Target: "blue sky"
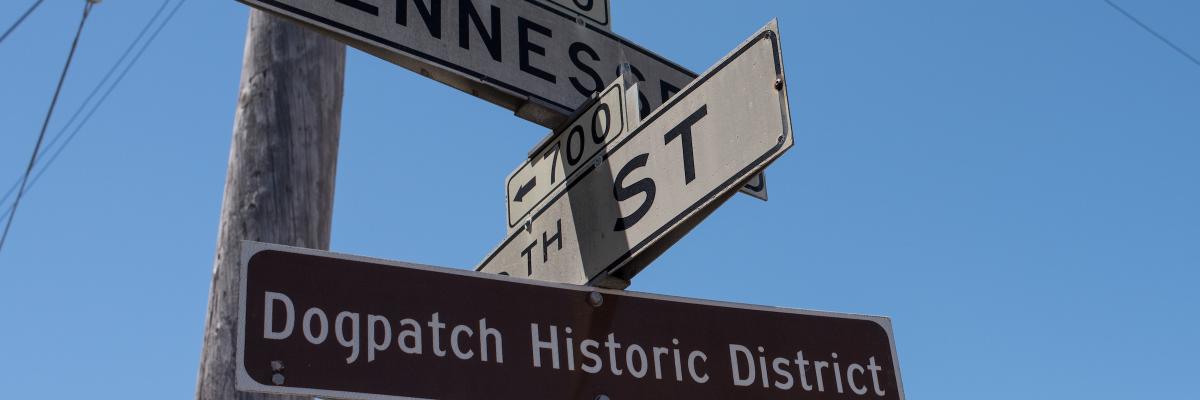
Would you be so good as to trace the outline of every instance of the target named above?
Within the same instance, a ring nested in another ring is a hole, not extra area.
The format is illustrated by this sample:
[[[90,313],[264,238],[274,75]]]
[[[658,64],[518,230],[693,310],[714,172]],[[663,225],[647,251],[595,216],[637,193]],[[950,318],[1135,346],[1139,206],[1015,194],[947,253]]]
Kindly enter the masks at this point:
[[[765,305],[891,316],[907,394],[912,399],[1180,398],[1189,396],[1200,351],[1200,156],[1200,68],[1101,1],[761,1],[736,3],[614,0],[614,31],[693,70],[702,71],[769,20],[779,17],[797,145],[768,170],[770,202],[736,196],[636,278],[630,290]],[[187,398],[194,391],[248,10],[243,4],[228,0],[188,2],[119,87],[25,198],[0,260],[0,385],[7,396],[46,398],[88,397]],[[348,54],[332,251],[453,267],[472,268],[504,235],[504,178],[547,131],[504,110],[353,49]],[[0,48],[0,190],[19,178],[32,148],[84,1],[47,1]],[[109,0],[94,8],[48,135],[56,134],[161,3]],[[1125,0],[1117,3],[1192,54],[1200,54],[1200,3],[1182,0]],[[5,28],[33,1],[0,2],[0,22]]]

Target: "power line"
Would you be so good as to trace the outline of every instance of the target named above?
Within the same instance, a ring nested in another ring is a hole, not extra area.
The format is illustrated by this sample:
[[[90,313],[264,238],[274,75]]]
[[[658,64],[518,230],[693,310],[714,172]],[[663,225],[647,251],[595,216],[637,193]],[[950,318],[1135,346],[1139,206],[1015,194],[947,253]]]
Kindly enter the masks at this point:
[[[38,152],[45,136],[46,130],[51,118],[74,55],[86,21],[96,0],[86,0],[80,22],[70,48],[68,56],[63,68],[45,118],[26,169],[22,178],[21,184],[13,204],[2,235],[0,235],[0,250],[2,250],[8,235],[18,207],[25,190],[28,179],[35,165]]]
[[[1175,44],[1167,38],[1159,33],[1149,26],[1110,0],[1105,0],[1106,3],[1113,8],[1151,34],[1164,43],[1191,61],[1198,66],[1200,66],[1200,60],[1199,60],[1180,47]]]
[[[150,36],[113,82],[90,109],[81,121],[70,134],[66,136],[66,139],[42,165],[38,171],[30,181],[26,191],[30,190],[67,147],[138,61],[187,0],[181,0],[176,4]],[[49,146],[39,154],[39,160],[53,148],[53,144],[68,130],[75,117],[81,114],[92,97],[102,88],[104,83],[117,69],[125,58],[141,39],[143,35],[155,22],[170,0],[164,0],[158,11],[147,23],[142,32],[130,45],[120,59],[113,65],[104,79],[93,90],[71,119],[56,136]],[[19,181],[14,184],[0,201],[1,204],[8,199],[10,193],[14,191],[18,185]],[[9,208],[0,215],[1,220],[13,210]]]
[[[102,79],[92,90],[64,125],[52,138],[41,152],[37,155],[38,159],[43,159],[46,153],[50,152],[72,125],[88,106],[96,95],[100,92],[120,67],[157,20],[171,0],[164,0],[156,12],[144,26],[136,37],[127,47],[122,54],[106,73]],[[7,202],[12,194],[16,191],[20,183],[20,179],[14,181],[10,187],[0,199],[0,204]],[[31,182],[31,186],[45,170],[46,162]],[[75,137],[73,133],[70,137]]]
[[[28,8],[13,24],[5,31],[3,35],[0,35],[0,44],[23,22],[44,0],[38,0]]]

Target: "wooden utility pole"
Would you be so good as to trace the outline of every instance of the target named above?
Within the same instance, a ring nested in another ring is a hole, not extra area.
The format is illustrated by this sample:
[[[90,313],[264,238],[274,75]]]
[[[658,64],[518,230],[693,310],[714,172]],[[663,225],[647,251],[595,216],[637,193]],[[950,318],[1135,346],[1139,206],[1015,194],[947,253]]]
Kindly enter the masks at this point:
[[[239,300],[241,240],[250,240],[318,249],[329,248],[343,90],[345,46],[337,41],[284,19],[255,10],[250,13],[242,72],[209,301],[196,395],[197,399],[262,399],[287,397],[235,392],[236,332]]]

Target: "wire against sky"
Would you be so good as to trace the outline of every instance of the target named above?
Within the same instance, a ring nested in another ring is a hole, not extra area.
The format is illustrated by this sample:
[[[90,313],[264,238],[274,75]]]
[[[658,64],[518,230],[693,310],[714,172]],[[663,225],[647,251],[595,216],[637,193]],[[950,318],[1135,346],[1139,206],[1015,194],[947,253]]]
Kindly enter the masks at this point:
[[[128,63],[117,77],[101,96],[71,133],[67,135],[66,139],[41,166],[38,171],[30,181],[26,191],[31,190],[47,170],[62,153],[114,90],[126,76],[161,32],[169,23],[187,0],[181,0],[176,4]],[[56,135],[47,147],[38,155],[38,159],[43,159],[45,154],[51,151],[54,145],[69,128],[71,124],[75,119],[87,106],[94,94],[98,93],[108,79],[120,66],[126,57],[136,46],[143,36],[156,21],[170,0],[164,0],[163,4],[147,23],[139,34],[105,76],[62,129]],[[16,181],[0,201],[0,205],[8,200],[9,196],[17,187],[20,181]],[[0,219],[6,218],[13,209],[6,207],[0,215]]]
[[[2,35],[0,35],[0,44],[23,22],[44,0],[38,0],[28,8]]]
[[[92,90],[63,126],[51,139],[37,156],[39,160],[44,159],[46,153],[50,152],[83,112],[92,104],[92,100],[105,86],[141,41],[145,35],[156,22],[171,0],[164,0],[160,6],[119,58],[109,69],[101,80]],[[0,204],[6,203],[20,184],[20,179],[16,179],[0,200]],[[45,171],[45,166],[47,162],[43,162],[41,171]],[[36,182],[37,174],[31,183]],[[53,158],[49,162],[52,162]]]
[[[1110,0],[1105,0],[1106,3],[1113,8],[1132,21],[1170,47],[1191,61],[1198,66],[1200,66],[1200,60],[1199,60],[1180,47],[1175,44],[1167,38],[1156,31],[1125,10],[1121,7]]]
[[[13,204],[2,234],[0,234],[0,251],[1,251],[9,233],[22,197],[25,191],[29,176],[35,165],[40,147],[44,139],[47,128],[52,116],[76,50],[82,32],[91,10],[95,3],[94,0],[86,0],[80,22],[73,40],[50,104],[29,161],[22,178],[21,184]]]

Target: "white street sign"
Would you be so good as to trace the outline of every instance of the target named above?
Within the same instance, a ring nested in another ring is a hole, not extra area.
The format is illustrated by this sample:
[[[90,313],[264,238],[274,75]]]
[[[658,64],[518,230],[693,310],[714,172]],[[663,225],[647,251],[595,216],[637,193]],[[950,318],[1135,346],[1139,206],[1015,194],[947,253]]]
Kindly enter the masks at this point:
[[[684,87],[679,94],[644,119],[641,124],[581,164],[580,170],[528,217],[528,223],[511,233],[476,269],[481,271],[574,284],[602,284],[612,277],[628,280],[794,144],[776,21],[771,22],[702,76]]]
[[[583,161],[590,159],[597,153],[636,125],[635,121],[640,121],[635,107],[629,106],[638,100],[630,95],[637,92],[637,83],[623,89],[623,79],[619,79],[582,107],[572,118],[572,122],[564,128],[554,132],[535,147],[529,158],[506,178],[506,189],[508,232],[521,227],[529,213],[584,165]],[[739,191],[764,201],[767,200],[765,173],[759,173],[748,180]]]
[[[511,110],[518,116],[547,127],[557,127],[594,93],[619,76],[622,65],[629,65],[630,74],[644,85],[640,96],[647,108],[641,112],[647,114],[693,79],[697,74],[591,23],[579,23],[577,16],[549,3],[537,0],[238,0],[251,6],[290,18],[327,33],[350,45],[406,68]],[[607,2],[595,0],[593,11],[602,5],[607,15]],[[574,0],[559,0],[565,3],[578,3]]]
[[[547,142],[542,143],[534,154],[508,176],[507,180],[508,226],[510,230],[521,224],[530,211],[583,166],[585,161],[590,159],[610,143],[622,137],[629,126],[627,112],[633,109],[626,107],[622,79],[618,79],[600,93],[596,100],[585,105],[585,109],[576,115],[570,125],[551,136]]]
[[[550,0],[550,2],[559,6],[566,10],[577,14],[585,19],[587,23],[596,25],[605,29],[611,31],[610,10],[609,0]]]
[[[559,127],[594,93],[619,76],[623,65],[629,65],[628,75],[641,83],[639,116],[649,114],[697,75],[608,31],[609,4],[607,0],[554,0],[550,3],[528,0],[239,0],[251,6],[296,20],[362,50],[483,99],[512,110],[518,116],[550,128]],[[582,14],[584,20],[596,20],[580,24],[575,14]],[[752,190],[744,188],[743,192],[759,198]]]

